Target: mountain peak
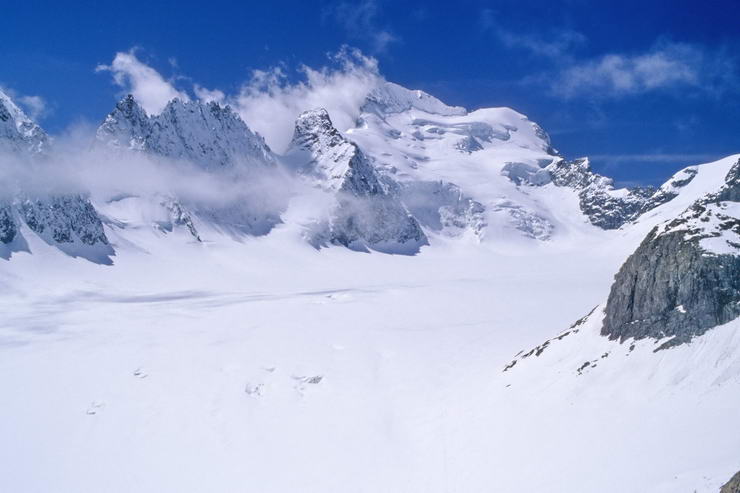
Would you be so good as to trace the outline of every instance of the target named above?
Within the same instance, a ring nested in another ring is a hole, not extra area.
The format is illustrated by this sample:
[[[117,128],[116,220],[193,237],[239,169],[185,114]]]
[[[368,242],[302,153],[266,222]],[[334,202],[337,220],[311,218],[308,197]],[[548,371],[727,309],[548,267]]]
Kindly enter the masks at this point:
[[[467,114],[467,109],[457,106],[450,106],[433,96],[421,90],[410,90],[391,82],[384,82],[373,90],[368,95],[361,111],[385,114],[393,114],[415,109],[428,113],[446,116],[461,116]]]
[[[262,137],[252,132],[240,117],[228,106],[222,106],[215,102],[186,101],[178,98],[171,100],[159,115],[149,116],[130,94],[120,101],[99,128],[96,135],[97,141],[112,147],[140,151],[175,159],[186,159],[207,168],[219,168],[245,162],[258,162],[271,165],[275,161],[272,153]]]
[[[0,90],[0,149],[4,149],[12,152],[24,152],[34,154],[43,152],[48,146],[49,142],[49,138],[42,128],[24,113],[13,101],[6,93]]]

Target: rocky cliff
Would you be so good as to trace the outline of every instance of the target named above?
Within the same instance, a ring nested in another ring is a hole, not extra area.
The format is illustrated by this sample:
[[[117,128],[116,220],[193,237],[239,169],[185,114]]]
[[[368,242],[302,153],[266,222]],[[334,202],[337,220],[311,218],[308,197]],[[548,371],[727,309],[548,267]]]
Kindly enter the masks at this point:
[[[607,304],[602,334],[614,339],[642,338],[649,337],[659,339],[671,336],[668,346],[687,342],[711,328],[728,322],[740,316],[740,202],[740,160],[727,173],[724,185],[715,193],[709,194],[698,200],[680,216],[652,230],[634,253],[629,257],[616,276]]]

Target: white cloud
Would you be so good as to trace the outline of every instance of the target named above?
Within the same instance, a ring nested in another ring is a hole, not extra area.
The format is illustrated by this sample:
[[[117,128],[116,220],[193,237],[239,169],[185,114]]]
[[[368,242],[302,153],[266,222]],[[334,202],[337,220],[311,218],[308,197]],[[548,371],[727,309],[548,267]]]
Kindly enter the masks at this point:
[[[690,87],[706,92],[715,92],[723,90],[734,77],[734,62],[720,53],[711,53],[695,45],[679,43],[659,42],[649,51],[637,55],[610,54],[567,67],[551,81],[554,94],[571,99],[580,95],[611,97],[642,93],[674,87]]]
[[[283,152],[291,141],[295,119],[301,112],[322,107],[328,111],[336,127],[341,131],[354,127],[360,108],[367,94],[383,80],[379,74],[376,60],[363,55],[357,50],[345,48],[332,57],[335,66],[315,69],[305,66],[299,68],[304,80],[289,84],[284,68],[279,66],[267,71],[255,70],[251,80],[243,86],[238,96],[230,101],[248,125],[261,134],[275,151]]]
[[[134,96],[148,114],[157,114],[161,112],[169,101],[175,98],[189,100],[187,93],[179,91],[157,71],[139,60],[133,50],[126,52],[117,52],[111,65],[99,65],[95,71],[111,71],[115,83],[126,91]]]
[[[323,17],[332,19],[353,39],[369,42],[373,53],[384,53],[392,43],[401,41],[399,37],[386,26],[381,26],[379,21],[380,7],[378,0],[362,0],[358,2],[341,2],[331,5],[322,12]]]
[[[216,89],[210,90],[197,84],[194,84],[194,93],[198,99],[204,102],[213,102],[222,103],[226,96],[224,92],[220,90]]]
[[[26,95],[18,97],[17,100],[33,120],[38,121],[46,115],[48,111],[48,106],[46,101],[41,96],[35,96]]]
[[[2,86],[0,84],[0,90],[9,96],[15,104],[19,105],[24,112],[33,120],[38,122],[50,112],[50,108],[47,102],[43,97],[36,95],[24,95],[8,87]]]
[[[328,111],[336,127],[341,131],[354,127],[360,108],[367,94],[383,80],[378,71],[377,62],[374,58],[363,55],[359,50],[343,47],[338,53],[330,55],[330,64],[317,70],[304,65],[298,68],[299,81],[289,81],[287,69],[280,65],[268,70],[254,70],[251,78],[236,95],[230,95],[217,88],[209,89],[195,83],[192,90],[199,101],[231,105],[240,115],[251,129],[260,133],[274,150],[281,153],[286,149],[292,137],[295,120],[301,112],[322,107]],[[176,97],[189,101],[187,93],[178,90],[154,69],[142,62],[131,51],[127,53],[117,53],[111,66],[99,66],[96,70],[112,72],[116,83],[131,93],[149,114],[158,114],[170,100]]]

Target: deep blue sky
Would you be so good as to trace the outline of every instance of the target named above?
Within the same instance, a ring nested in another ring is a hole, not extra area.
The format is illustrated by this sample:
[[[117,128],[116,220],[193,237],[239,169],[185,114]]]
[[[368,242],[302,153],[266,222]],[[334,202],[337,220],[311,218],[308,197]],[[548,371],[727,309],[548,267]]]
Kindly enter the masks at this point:
[[[304,63],[315,68],[327,64],[326,54],[347,43],[378,59],[383,76],[408,87],[424,89],[449,103],[467,107],[510,106],[538,122],[551,134],[555,146],[568,157],[591,155],[596,168],[624,182],[659,182],[683,166],[740,151],[740,66],[735,54],[740,52],[740,2],[734,1],[520,1],[459,0],[455,2],[396,1],[285,1],[256,2],[196,1],[75,1],[62,8],[60,1],[3,1],[0,35],[0,84],[21,95],[43,97],[47,106],[40,123],[54,134],[80,119],[96,123],[108,113],[120,92],[107,73],[94,72],[97,65],[110,63],[116,53],[138,47],[137,56],[169,78],[186,76],[205,86],[235,93],[253,71],[284,63],[288,68]]]

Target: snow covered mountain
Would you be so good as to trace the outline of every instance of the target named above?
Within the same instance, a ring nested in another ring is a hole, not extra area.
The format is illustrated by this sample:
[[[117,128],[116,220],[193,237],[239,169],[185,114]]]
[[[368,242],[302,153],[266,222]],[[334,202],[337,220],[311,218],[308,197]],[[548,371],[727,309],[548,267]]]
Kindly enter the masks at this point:
[[[324,236],[331,242],[359,249],[373,248],[377,250],[417,252],[420,247],[428,242],[419,224],[400,201],[397,184],[379,174],[373,165],[356,144],[349,142],[334,127],[325,109],[303,112],[297,119],[293,139],[286,158],[296,164],[300,172],[323,189],[334,194],[336,201],[326,227],[327,231],[316,231],[312,241],[320,243]]]
[[[183,227],[195,241],[202,241],[199,229],[212,227],[238,235],[265,235],[278,223],[283,205],[266,199],[258,192],[259,180],[275,170],[276,159],[262,137],[252,132],[239,116],[228,106],[222,106],[214,102],[206,103],[176,99],[170,101],[159,115],[148,115],[132,96],[128,95],[120,101],[98,128],[96,134],[97,148],[117,153],[126,152],[140,152],[148,156],[191,165],[210,173],[216,173],[221,181],[244,182],[243,192],[237,199],[217,204],[208,203],[164,193],[146,197],[125,195],[121,198],[128,202],[136,201],[141,203],[132,207],[146,212],[128,223],[147,222],[164,232],[170,232],[177,227]],[[159,210],[151,217],[152,208]]]
[[[258,164],[263,165],[274,165],[274,158],[272,153],[261,137],[253,133],[235,112],[228,106],[222,106],[214,102],[206,103],[176,99],[169,102],[160,114],[149,116],[132,96],[128,95],[120,101],[97,130],[96,139],[110,148],[142,151],[174,159],[184,159],[210,169]]]
[[[12,100],[12,99],[0,89],[0,151],[11,152],[24,152],[33,154],[43,152],[49,146],[49,139],[45,132],[24,113]]]
[[[297,115],[290,150],[278,156],[228,106],[172,100],[160,115],[148,115],[130,95],[119,102],[97,131],[90,155],[147,182],[128,180],[89,193],[36,196],[19,180],[0,211],[0,311],[0,392],[10,397],[0,408],[0,475],[13,491],[254,491],[377,491],[716,492],[740,469],[740,434],[735,432],[740,395],[740,168],[740,155],[685,168],[657,189],[616,189],[611,179],[594,173],[586,158],[570,160],[560,155],[542,127],[508,107],[467,110],[391,83],[381,83],[362,99],[353,128],[336,128],[328,111],[311,107]],[[54,165],[55,151],[42,131],[3,95],[0,117],[3,147],[13,158]]]
[[[40,192],[34,189],[28,189],[24,183],[16,183],[11,174],[4,181],[2,191],[3,199],[0,203],[0,256],[7,259],[13,252],[27,250],[27,244],[24,236],[27,232],[26,227],[48,243],[73,256],[81,256],[95,262],[109,262],[108,255],[112,253],[100,219],[88,199],[82,195],[52,192]],[[50,140],[44,131],[18,108],[8,96],[0,91],[0,147],[6,154],[2,157],[9,169],[13,166],[32,167],[36,162],[45,160],[50,149]]]

